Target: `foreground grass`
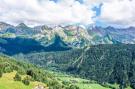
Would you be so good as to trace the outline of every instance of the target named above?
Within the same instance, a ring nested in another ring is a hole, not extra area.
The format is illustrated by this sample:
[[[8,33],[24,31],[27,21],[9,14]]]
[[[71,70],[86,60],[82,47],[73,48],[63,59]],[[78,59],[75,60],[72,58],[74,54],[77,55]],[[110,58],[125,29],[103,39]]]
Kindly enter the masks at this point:
[[[37,81],[33,82],[30,82],[30,85],[26,86],[28,85],[24,85],[21,81],[14,81],[14,79],[13,79],[16,73],[15,70],[14,72],[8,73],[3,74],[3,75],[0,79],[0,89],[32,89],[38,85],[42,85],[41,84],[45,86],[46,86],[46,85],[40,82],[35,82]]]

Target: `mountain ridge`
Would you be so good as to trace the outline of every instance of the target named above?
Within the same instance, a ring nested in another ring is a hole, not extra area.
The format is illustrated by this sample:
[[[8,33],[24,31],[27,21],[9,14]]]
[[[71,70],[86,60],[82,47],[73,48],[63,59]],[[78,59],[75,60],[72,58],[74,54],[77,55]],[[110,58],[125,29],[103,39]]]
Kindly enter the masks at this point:
[[[135,27],[123,28],[117,28],[109,26],[105,28],[103,27],[97,27],[99,26],[91,27],[86,27],[82,25],[73,25],[61,26],[63,25],[53,26],[42,25],[40,26],[30,27],[23,23],[21,23],[16,26],[11,25],[3,22],[1,22],[0,25],[0,37],[4,37],[13,38],[18,37],[31,38],[36,40],[45,46],[49,45],[53,43],[53,40],[55,36],[55,34],[59,35],[64,42],[70,46],[77,48],[81,48],[90,45],[107,44],[125,43],[123,44],[135,44],[135,35],[134,37],[135,31]]]

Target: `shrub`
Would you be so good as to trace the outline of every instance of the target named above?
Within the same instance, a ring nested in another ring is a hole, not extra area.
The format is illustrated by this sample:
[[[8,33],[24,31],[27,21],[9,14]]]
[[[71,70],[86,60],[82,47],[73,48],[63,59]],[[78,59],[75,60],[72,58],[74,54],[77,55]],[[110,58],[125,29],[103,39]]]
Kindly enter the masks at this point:
[[[79,89],[79,87],[75,85],[70,85],[70,88],[68,89]]]
[[[29,85],[30,83],[30,79],[29,81],[28,77],[25,77],[22,81],[25,85]]]
[[[68,81],[62,81],[62,84],[69,86],[70,84],[70,82]]]
[[[4,68],[4,72],[7,73],[13,72],[13,70],[11,66],[8,66]]]
[[[14,78],[15,81],[21,81],[21,77],[17,72]]]
[[[3,73],[0,69],[0,77],[2,77]]]

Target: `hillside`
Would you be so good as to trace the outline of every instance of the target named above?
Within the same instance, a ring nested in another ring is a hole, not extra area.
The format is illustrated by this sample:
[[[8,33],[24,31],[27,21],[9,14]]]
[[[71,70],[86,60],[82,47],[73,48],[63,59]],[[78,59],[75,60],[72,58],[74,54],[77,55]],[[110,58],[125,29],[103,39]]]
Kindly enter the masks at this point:
[[[37,68],[36,66],[26,63],[17,61],[13,59],[6,56],[0,56],[0,68],[1,66],[0,73],[0,89],[33,89],[33,88],[38,86],[45,87],[45,89],[79,89],[78,87],[71,84],[67,85],[63,84],[62,81],[57,80],[57,78],[50,73],[40,68]],[[69,87],[74,87],[72,88]]]
[[[109,85],[103,86],[97,83],[96,81],[84,79],[77,77],[72,76],[74,75],[68,75],[64,73],[60,72],[56,72],[42,69],[43,68],[39,68],[31,64],[25,63],[20,61],[16,61],[16,60],[7,56],[1,55],[0,58],[0,67],[1,65],[0,74],[0,89],[40,89],[42,87],[45,87],[42,89],[110,89],[114,87],[114,88],[119,86],[113,85]],[[27,80],[29,82],[23,82],[25,79],[25,81]],[[15,77],[18,76],[20,77]],[[39,88],[36,87],[41,87]],[[20,79],[21,77],[21,81]]]
[[[16,71],[15,71],[8,73],[4,73],[2,77],[0,79],[0,89],[31,89],[35,88],[39,85],[41,85],[45,87],[47,88],[45,89],[48,89],[47,85],[43,83],[35,81],[30,82],[30,85],[26,85],[19,81],[14,81],[14,76],[16,75]],[[22,78],[24,76],[23,74]]]
[[[46,46],[44,46],[39,42],[33,39],[29,38],[18,37],[14,38],[0,38],[0,52],[2,52],[6,54],[11,55],[22,53],[26,54],[29,53],[34,52],[38,52],[47,51],[45,52],[54,51],[62,51],[72,49],[72,48],[67,45],[64,41],[62,41],[60,37],[56,35],[54,39],[50,45]]]
[[[74,49],[66,51],[54,52],[49,52],[31,53],[26,55],[20,54],[13,57],[19,57],[25,60],[29,60],[28,61],[41,67],[47,68],[55,71],[59,71],[66,72],[72,74],[76,76],[79,76],[83,78],[94,80],[103,85],[107,83],[115,84],[114,83],[120,84],[120,88],[125,87],[132,86],[130,87],[134,88],[134,81],[135,75],[134,77],[134,72],[135,66],[134,68],[135,50],[135,45],[127,44],[128,45],[124,44],[115,45],[107,44],[105,45],[98,45],[87,47],[83,49]]]

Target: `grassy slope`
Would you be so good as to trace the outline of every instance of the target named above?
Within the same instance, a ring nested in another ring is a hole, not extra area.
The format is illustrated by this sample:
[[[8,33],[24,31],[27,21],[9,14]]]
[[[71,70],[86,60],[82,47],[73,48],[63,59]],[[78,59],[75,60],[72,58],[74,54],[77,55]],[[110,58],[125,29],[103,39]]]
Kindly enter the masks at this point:
[[[0,78],[0,89],[32,89],[36,86],[40,84],[41,86],[41,84],[45,86],[46,86],[46,85],[40,82],[34,81],[36,82],[30,82],[30,85],[29,86],[25,85],[20,81],[14,81],[14,79],[13,79],[16,73],[15,70],[14,72],[8,73],[3,74],[2,78]],[[23,77],[23,76],[22,75],[22,77]]]
[[[13,77],[15,76],[16,72],[15,70],[14,72],[8,73],[4,73],[2,78],[0,78],[0,89],[33,89],[35,86],[40,85],[46,86],[46,85],[40,82],[34,81],[36,82],[31,82],[29,86],[23,84],[22,82],[18,81],[14,81]],[[76,83],[75,84],[81,88],[79,89],[109,89],[111,88],[106,88],[100,85],[95,83],[91,83],[85,84],[83,82],[89,81],[84,79],[78,78],[76,78],[68,75],[62,74],[57,74],[57,73],[54,75],[58,76],[56,77],[63,81],[66,81],[64,80],[69,81],[70,81],[74,80],[78,82]],[[125,88],[127,89],[131,89],[130,86],[129,88]],[[23,74],[22,79],[24,76]]]

